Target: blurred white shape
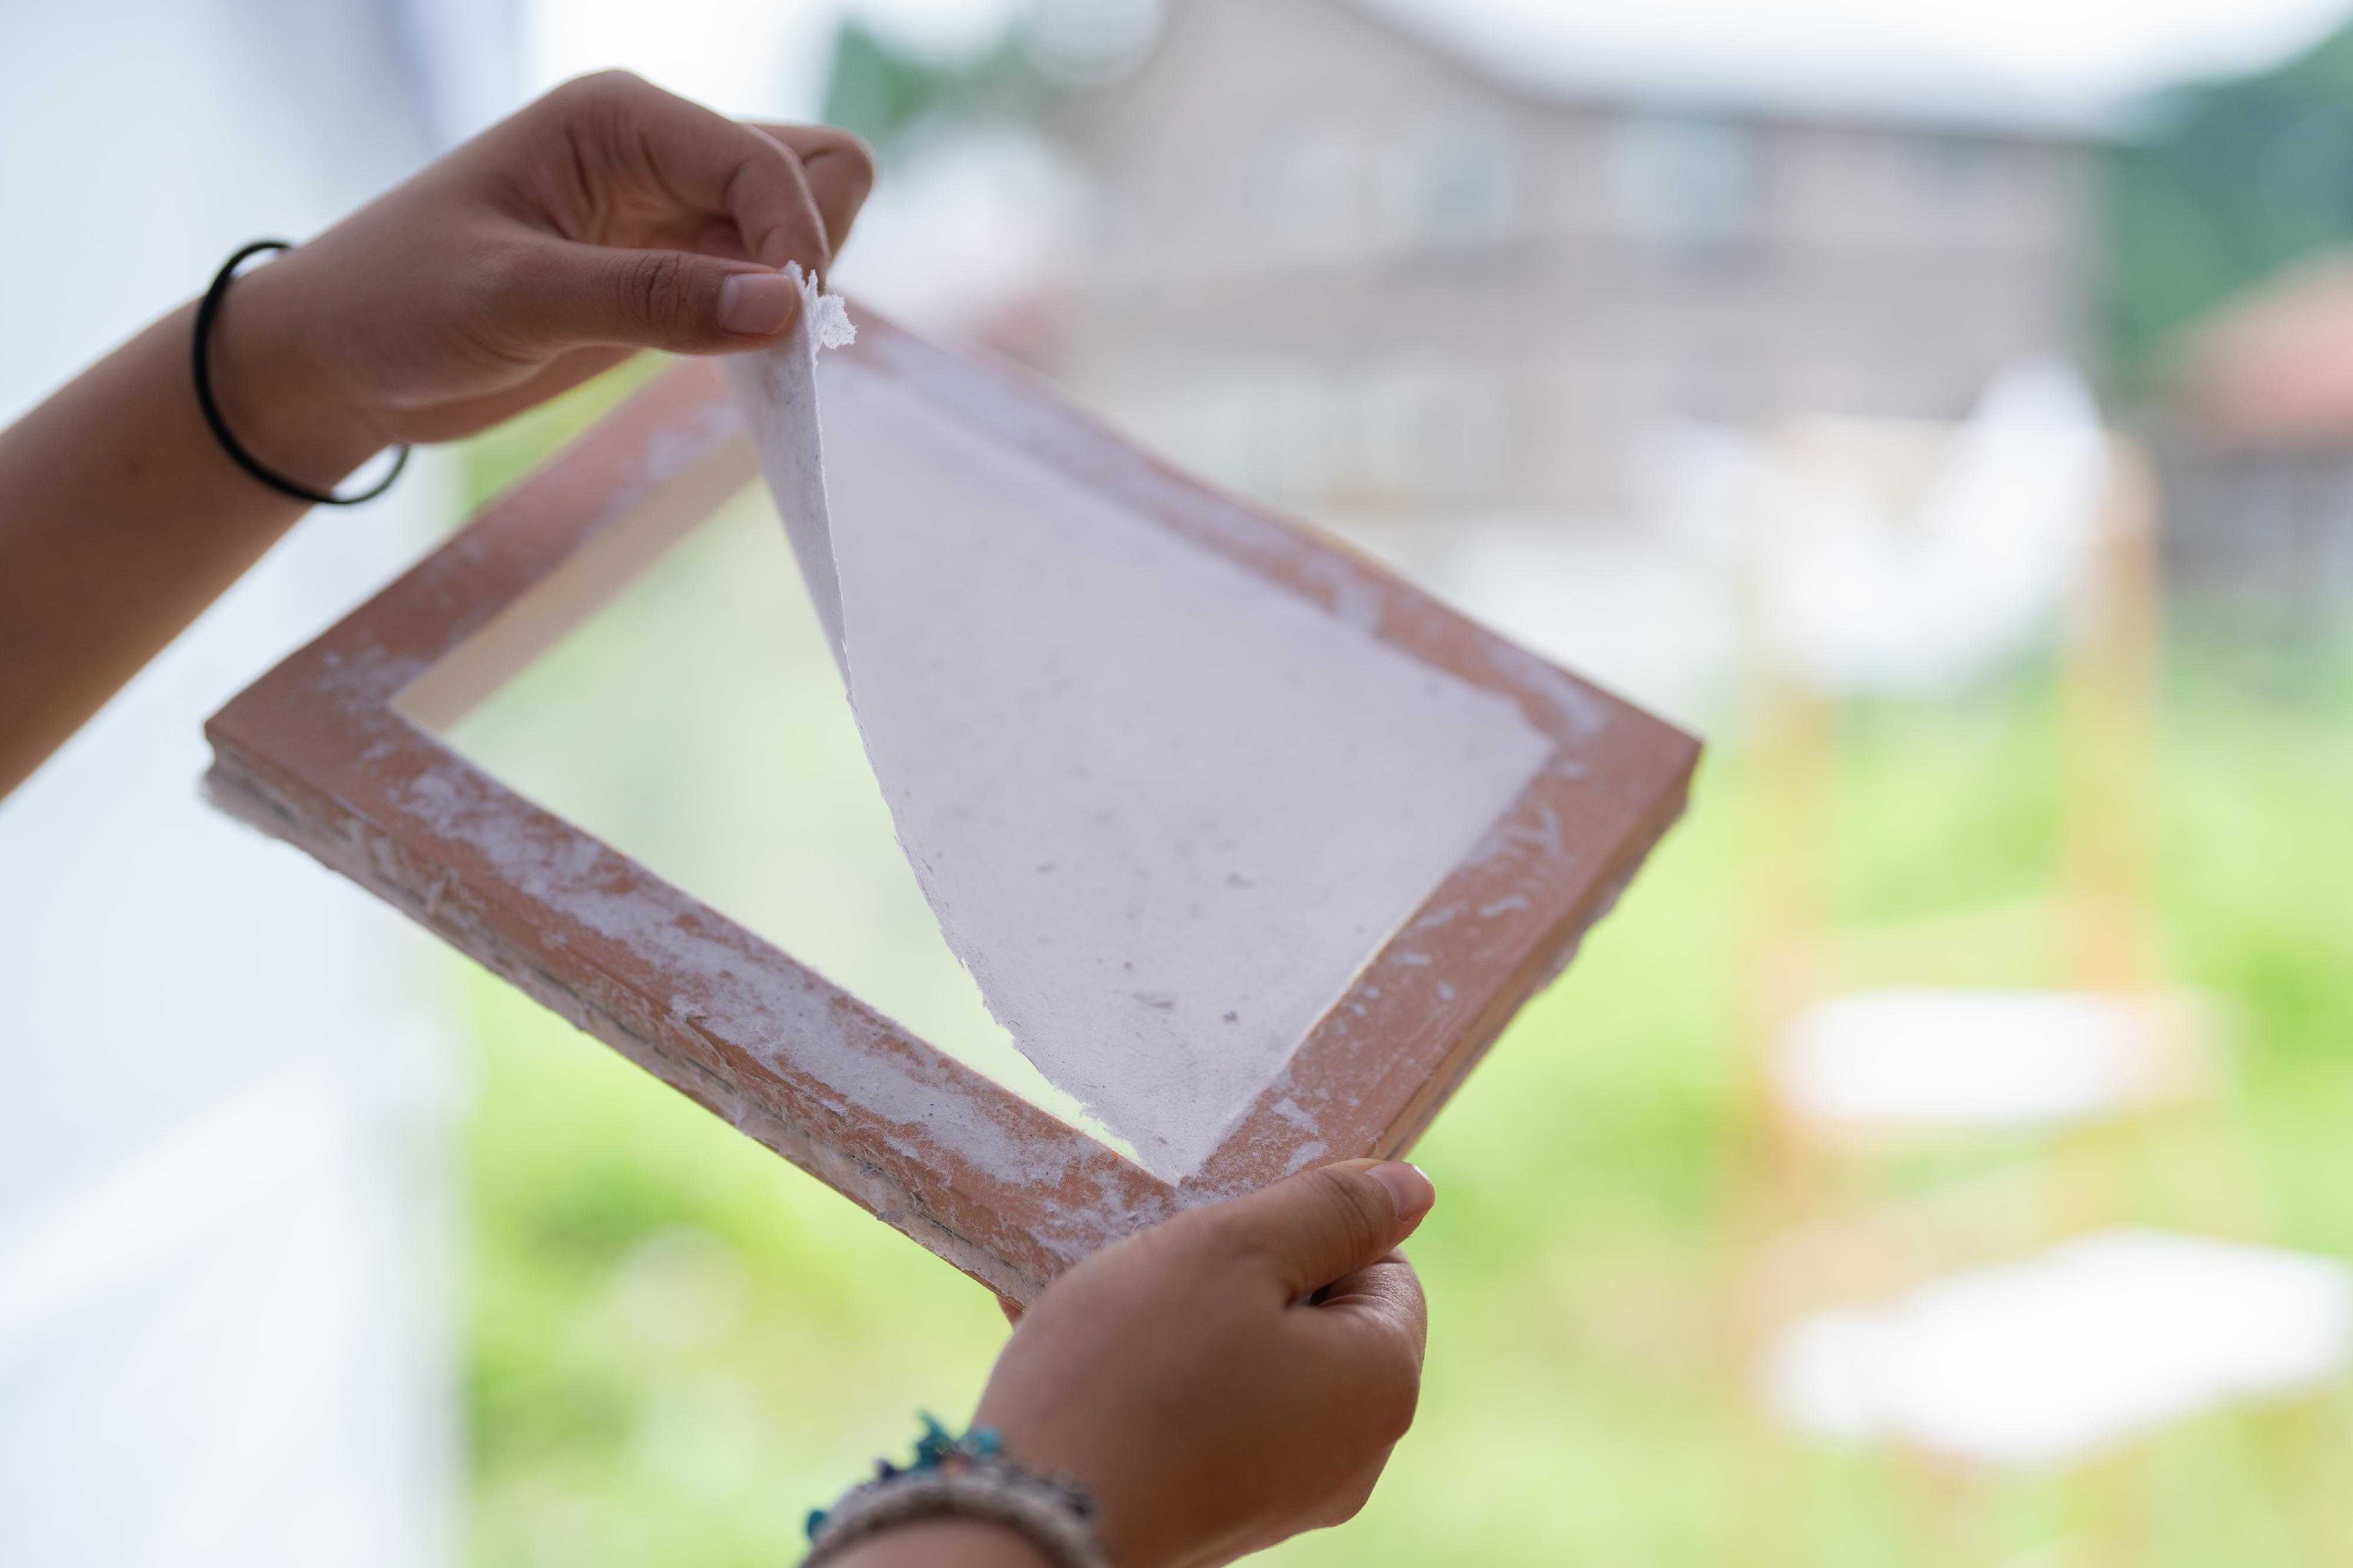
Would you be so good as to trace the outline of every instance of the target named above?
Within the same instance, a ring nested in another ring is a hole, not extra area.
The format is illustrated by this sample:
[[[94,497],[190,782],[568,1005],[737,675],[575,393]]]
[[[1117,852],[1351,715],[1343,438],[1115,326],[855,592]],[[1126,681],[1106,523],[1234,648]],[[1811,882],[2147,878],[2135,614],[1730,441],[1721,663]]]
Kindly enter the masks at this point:
[[[2108,483],[2109,449],[2095,405],[2079,376],[2063,364],[2046,363],[2017,367],[1995,380],[1969,421],[1957,430],[1916,505],[1899,515],[1841,478],[1833,463],[1784,462],[1769,485],[1759,608],[1767,651],[1797,677],[1827,691],[1928,695],[1958,689],[2025,645],[2058,610],[2087,568]]]
[[[454,1373],[445,1334],[438,1132],[450,1097],[417,932],[311,864],[211,812],[197,799],[205,715],[412,558],[419,537],[446,522],[448,463],[423,453],[395,493],[361,513],[309,519],[0,807],[0,976],[9,1089],[0,1097],[0,1563],[58,1567],[233,1563],[241,1568],[426,1568],[451,1558],[456,1493]],[[0,312],[0,419],[12,418],[111,344],[192,295],[233,247],[259,234],[309,235],[416,168],[443,127],[494,110],[501,5],[478,0],[464,28],[443,31],[448,6],[360,1],[120,0],[105,6],[0,6],[0,145],[40,153],[0,159],[0,205],[29,234],[135,233],[63,267],[37,246],[0,259],[0,281],[40,308]],[[432,75],[453,54],[472,61],[464,81]]]
[[[2117,998],[2084,994],[1922,987],[1891,987],[1845,995],[1810,1006],[1792,1017],[1775,1047],[1771,1068],[1775,1091],[1788,1112],[1810,1121],[1950,1126],[2022,1126],[2099,1116],[2129,1105],[2162,1086],[2160,1024],[2147,1008]]]
[[[1020,21],[1028,0],[819,0],[804,2],[794,8],[825,16],[828,25],[839,16],[852,16],[902,43],[938,57],[969,56],[992,46],[1009,26]],[[1133,0],[1115,0],[1112,9],[1124,16],[1110,19],[1107,32],[1133,26],[1136,6]],[[1067,17],[1046,17],[1047,31],[1067,23]]]
[[[10,1237],[10,1247],[0,1257],[0,1365],[13,1365],[46,1335],[71,1326],[80,1314],[173,1266],[181,1254],[203,1249],[221,1226],[324,1162],[348,1110],[311,1076],[293,1068],[231,1093],[185,1125],[146,1147]]]
[[[1113,80],[1134,67],[1152,47],[1165,17],[1165,0],[1029,0],[1018,11],[1023,42],[1031,58],[1051,76],[1076,86],[1092,85]]]
[[[1601,89],[1704,110],[1799,111],[1998,127],[2072,128],[2096,123],[2097,101],[2032,80],[2012,62],[1957,49],[1907,19],[1915,7],[1887,6],[1872,0],[1657,0],[1634,7],[1572,0],[1362,0],[1372,8],[1526,92],[1587,97]]]
[[[1764,1372],[1767,1400],[1792,1425],[1830,1437],[1893,1439],[1962,1458],[2002,1465],[2069,1462],[2165,1424],[2235,1401],[2307,1390],[2341,1373],[2353,1331],[2353,1269],[2315,1256],[2148,1230],[2098,1232],[2015,1262],[1957,1274],[1920,1286],[1884,1306],[1835,1310],[1799,1320],[1771,1347]]]
[[[1753,432],[1723,424],[1695,419],[1662,420],[1641,432],[1626,455],[1623,478],[1647,523],[1725,578],[1738,571],[1746,547],[1748,512],[1766,479],[1764,443]]]
[[[734,115],[781,115],[790,85],[786,73],[801,27],[798,8],[767,0],[670,0],[650,8],[634,0],[526,0],[522,44],[527,97],[575,76],[617,67],[632,69],[664,88]]]
[[[1544,519],[1492,518],[1451,522],[1419,560],[1399,550],[1399,563],[1452,604],[1528,648],[1679,722],[1699,727],[1717,710],[1736,648],[1738,622],[1731,576],[1715,570],[1708,556],[1662,529]]]
[[[417,1333],[418,1320],[439,1316],[437,1241],[422,1234],[413,1172],[431,1145],[371,1112],[364,1092],[314,1066],[294,1066],[229,1093],[9,1237],[0,1254],[0,1463],[14,1479],[39,1478],[0,1528],[11,1562],[128,1564],[413,1564],[440,1556],[445,1521],[418,1502],[439,1488],[448,1432],[434,1336]]]
[[[1069,161],[1038,135],[1013,127],[966,129],[912,149],[904,163],[883,171],[829,281],[918,332],[971,342],[987,340],[1013,316],[1051,296],[1081,250],[1091,210],[1088,189]]]
[[[1016,0],[670,0],[655,6],[631,0],[514,0],[522,11],[522,97],[531,99],[571,77],[612,67],[630,69],[666,89],[732,115],[814,121],[821,112],[839,25],[854,16],[915,51],[942,58],[965,57],[990,46],[1018,16]],[[1061,47],[1072,69],[1083,75],[1103,48],[1133,37],[1134,24],[1057,27],[1052,18],[1044,41]],[[1136,0],[1117,0],[1111,9],[1133,15]],[[449,6],[463,0],[409,0],[413,4]]]
[[[406,46],[417,59],[410,74],[430,131],[438,146],[451,146],[477,133],[513,110],[522,89],[520,65],[522,18],[514,0],[405,0],[396,9]]]
[[[2097,121],[2123,99],[2181,80],[2261,68],[2310,44],[2344,17],[2344,0],[1973,0],[1893,5],[1883,0],[1652,0],[1637,7],[1589,0],[1367,0],[1364,2],[1535,90],[1568,90],[1598,80],[1642,86],[1672,101],[1700,106],[1791,105],[1993,124]]]

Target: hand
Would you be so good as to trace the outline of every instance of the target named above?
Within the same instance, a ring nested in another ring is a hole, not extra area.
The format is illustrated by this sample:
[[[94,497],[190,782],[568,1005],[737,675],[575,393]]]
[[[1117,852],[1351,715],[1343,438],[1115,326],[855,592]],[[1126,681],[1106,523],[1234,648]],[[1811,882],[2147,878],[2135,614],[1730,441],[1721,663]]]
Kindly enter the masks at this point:
[[[617,70],[568,82],[320,236],[246,275],[233,287],[215,333],[216,384],[230,426],[259,457],[321,483],[382,446],[470,435],[586,379],[642,347],[703,354],[765,346],[791,324],[798,291],[776,270],[793,262],[821,277],[871,186],[872,160],[855,137],[823,128],[743,125]]]
[[[1395,1250],[1435,1202],[1429,1180],[1412,1166],[1358,1160],[1303,1173],[1247,1198],[1187,1213],[1105,1249],[1052,1285],[1021,1320],[991,1375],[975,1420],[999,1431],[1008,1456],[1033,1468],[1071,1473],[1096,1495],[1105,1542],[1120,1568],[1186,1568],[1226,1563],[1304,1530],[1344,1522],[1361,1508],[1415,1411],[1425,1337],[1425,1301],[1410,1265]]]
[[[872,161],[856,139],[823,129],[744,126],[617,72],[569,83],[441,160],[323,235],[250,271],[230,287],[212,333],[212,382],[227,426],[255,458],[284,477],[326,489],[385,445],[470,435],[575,384],[642,347],[701,353],[765,346],[791,323],[798,294],[777,269],[792,261],[822,275],[871,187]],[[189,373],[193,302],[163,318],[0,434],[0,794],[2,797],[275,542],[305,509],[233,466],[200,419]]]

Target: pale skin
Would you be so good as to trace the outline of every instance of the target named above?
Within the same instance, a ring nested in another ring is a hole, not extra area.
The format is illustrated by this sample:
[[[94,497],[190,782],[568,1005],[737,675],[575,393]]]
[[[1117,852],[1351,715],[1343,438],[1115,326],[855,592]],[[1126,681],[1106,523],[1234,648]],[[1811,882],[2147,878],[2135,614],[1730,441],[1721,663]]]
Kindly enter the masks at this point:
[[[824,274],[871,185],[872,160],[856,140],[823,128],[741,125],[615,72],[565,85],[329,230],[235,283],[213,334],[214,385],[227,424],[258,459],[300,484],[330,488],[391,443],[448,440],[483,430],[647,348],[704,355],[774,343],[798,306],[787,263]],[[1203,1568],[1355,1515],[1416,1407],[1425,1332],[1424,1298],[1398,1248],[1435,1202],[1430,1183],[1411,1165],[1358,1160],[1303,1173],[1247,1198],[1188,1212],[1104,1250],[1054,1283],[1017,1322],[975,1413],[1018,1461],[1080,1479],[1098,1499],[1102,1536],[1118,1568]],[[194,301],[153,324],[0,435],[0,801],[308,510],[234,467],[200,419],[188,364]],[[1047,1560],[1020,1536],[993,1524],[945,1521],[900,1527],[842,1558],[854,1568],[1037,1568]]]

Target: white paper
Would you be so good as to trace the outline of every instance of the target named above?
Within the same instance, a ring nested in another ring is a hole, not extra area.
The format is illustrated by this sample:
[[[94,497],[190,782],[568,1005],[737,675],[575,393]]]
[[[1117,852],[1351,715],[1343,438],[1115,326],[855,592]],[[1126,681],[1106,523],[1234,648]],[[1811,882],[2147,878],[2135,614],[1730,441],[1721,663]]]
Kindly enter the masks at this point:
[[[1197,1170],[1360,970],[1525,787],[1550,748],[1510,702],[1412,661],[1352,625],[1006,446],[901,382],[837,355],[812,369],[812,338],[733,364],[739,398],[821,614],[829,576],[851,704],[899,836],[949,942],[1022,1051],[1167,1178]]]
[[[823,294],[796,262],[786,269],[801,289],[802,307],[783,341],[766,352],[730,356],[725,362],[736,400],[752,426],[762,470],[775,498],[818,616],[847,679],[839,592],[833,557],[814,374],[815,359],[820,348],[846,346],[856,336],[840,298]]]

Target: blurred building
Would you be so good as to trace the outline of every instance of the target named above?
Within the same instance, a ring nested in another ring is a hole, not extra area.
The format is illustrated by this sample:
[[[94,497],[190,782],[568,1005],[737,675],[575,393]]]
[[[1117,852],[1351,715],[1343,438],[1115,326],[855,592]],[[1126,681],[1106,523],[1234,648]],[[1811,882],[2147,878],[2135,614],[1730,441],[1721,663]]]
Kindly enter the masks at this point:
[[[2353,253],[2337,252],[2306,262],[2230,304],[2188,334],[2178,363],[2174,426],[2167,457],[2168,575],[2180,589],[2268,609],[2301,609],[2318,615],[2353,599]]]
[[[1057,377],[1184,463],[1335,521],[1366,524],[1430,516],[1594,516],[1625,506],[1630,455],[1644,434],[1672,422],[1756,427],[1812,411],[1947,417],[1963,413],[2002,365],[2081,348],[2095,132],[2084,121],[1936,61],[1794,54],[1787,63],[1699,38],[1664,58],[1634,58],[1457,25],[1438,6],[1392,12],[1372,0],[1175,0],[1156,45],[1134,71],[1082,100],[1067,139],[1103,200],[1093,252],[1039,356]]]

